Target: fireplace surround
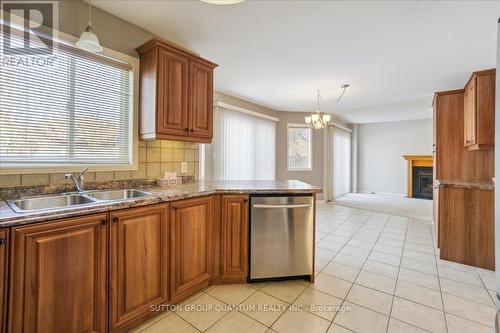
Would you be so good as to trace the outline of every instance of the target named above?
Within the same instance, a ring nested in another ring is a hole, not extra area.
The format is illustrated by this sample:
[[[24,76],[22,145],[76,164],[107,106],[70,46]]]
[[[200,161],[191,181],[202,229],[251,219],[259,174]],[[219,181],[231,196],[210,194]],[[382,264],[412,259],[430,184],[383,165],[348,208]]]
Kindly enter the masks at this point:
[[[432,173],[433,167],[433,159],[432,155],[403,155],[403,157],[407,162],[407,197],[412,198],[417,198],[432,199],[433,177]]]

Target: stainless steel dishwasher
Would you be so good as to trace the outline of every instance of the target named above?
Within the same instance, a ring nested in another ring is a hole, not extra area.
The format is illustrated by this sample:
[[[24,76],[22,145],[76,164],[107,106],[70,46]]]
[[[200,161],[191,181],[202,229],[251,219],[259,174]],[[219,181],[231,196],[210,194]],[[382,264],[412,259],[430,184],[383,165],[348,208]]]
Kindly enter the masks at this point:
[[[250,280],[298,277],[311,277],[313,273],[313,260],[314,232],[313,228],[314,210],[313,196],[251,196],[250,229]]]

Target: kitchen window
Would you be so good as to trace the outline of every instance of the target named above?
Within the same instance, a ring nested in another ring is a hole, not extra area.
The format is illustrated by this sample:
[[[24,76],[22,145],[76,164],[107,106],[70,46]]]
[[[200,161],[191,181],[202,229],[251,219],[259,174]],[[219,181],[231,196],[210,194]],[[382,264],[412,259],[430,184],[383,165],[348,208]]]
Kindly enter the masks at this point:
[[[90,167],[94,170],[125,170],[135,168],[134,159],[136,148],[134,81],[138,60],[106,49],[102,54],[91,54],[60,42],[51,55],[52,62],[39,62],[44,65],[21,66],[3,65],[0,69],[0,168],[2,173],[12,173],[69,171]],[[11,36],[11,43],[24,43],[21,37]]]
[[[312,171],[312,129],[303,124],[287,124],[287,157],[288,171]]]

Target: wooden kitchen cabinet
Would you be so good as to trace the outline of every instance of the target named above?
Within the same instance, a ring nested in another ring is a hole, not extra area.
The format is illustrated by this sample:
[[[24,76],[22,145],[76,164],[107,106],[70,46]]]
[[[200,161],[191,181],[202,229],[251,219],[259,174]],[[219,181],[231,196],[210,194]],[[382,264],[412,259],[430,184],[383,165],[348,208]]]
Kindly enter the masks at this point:
[[[248,239],[249,235],[248,226],[248,195],[222,195],[222,224],[221,251],[222,279],[246,281],[248,273]]]
[[[160,78],[158,82],[157,109],[157,133],[164,135],[171,135],[184,136],[188,135],[187,131],[189,127],[188,120],[188,75],[189,63],[187,58],[181,55],[159,47],[158,54],[159,59],[158,64],[158,74]]]
[[[211,258],[211,229],[213,209],[212,211],[213,200],[211,196],[177,201],[172,203],[171,224],[170,283],[170,292],[171,302],[175,303],[207,286],[210,278]]]
[[[210,143],[212,138],[213,116],[213,70],[218,65],[157,38],[154,38],[137,48],[140,58],[140,133],[141,139],[161,139],[187,141],[205,143]]]
[[[495,102],[495,69],[474,72],[465,87],[464,96],[464,145],[470,150],[485,149],[494,147],[494,124]]]
[[[494,189],[468,188],[460,185],[458,186],[447,186],[439,188],[439,230],[440,258],[446,260],[452,261],[483,268],[491,270],[495,269],[494,193]]]
[[[189,71],[190,92],[189,96],[190,118],[190,135],[201,138],[205,138],[211,140],[213,131],[213,99],[212,95],[213,89],[213,68],[202,62],[198,61],[191,61]]]
[[[7,229],[0,229],[0,300],[1,298],[0,307],[0,332],[5,332],[7,301],[6,296],[7,280],[8,260],[9,230]]]
[[[125,332],[158,313],[150,310],[153,305],[168,304],[169,230],[169,204],[158,204],[158,205],[118,210],[110,213],[110,245],[109,249],[110,261],[109,326],[111,332]]]
[[[491,180],[494,175],[494,149],[485,149],[477,151],[470,151],[463,146],[464,138],[464,124],[465,120],[464,99],[464,89],[456,90],[437,92],[434,99],[434,132],[435,140],[434,167],[435,181],[440,182],[481,183],[491,183]]]
[[[103,213],[22,227],[12,227],[10,267],[8,332],[105,332],[107,328],[106,288],[107,284],[107,215]]]

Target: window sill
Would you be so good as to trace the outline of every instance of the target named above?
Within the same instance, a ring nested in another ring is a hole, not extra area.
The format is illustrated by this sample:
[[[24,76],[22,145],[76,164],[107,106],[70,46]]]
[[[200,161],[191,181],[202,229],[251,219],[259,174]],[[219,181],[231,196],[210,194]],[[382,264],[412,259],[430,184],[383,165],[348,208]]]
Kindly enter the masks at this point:
[[[88,167],[88,172],[109,171],[131,171],[138,170],[138,162],[134,162],[133,164],[104,164],[106,165],[98,164],[93,165],[91,164],[82,164],[78,165],[72,164],[56,164],[52,165],[42,164],[38,165],[34,164],[27,166],[16,166],[10,165],[8,166],[0,164],[0,175],[34,174],[61,173],[79,172]]]

